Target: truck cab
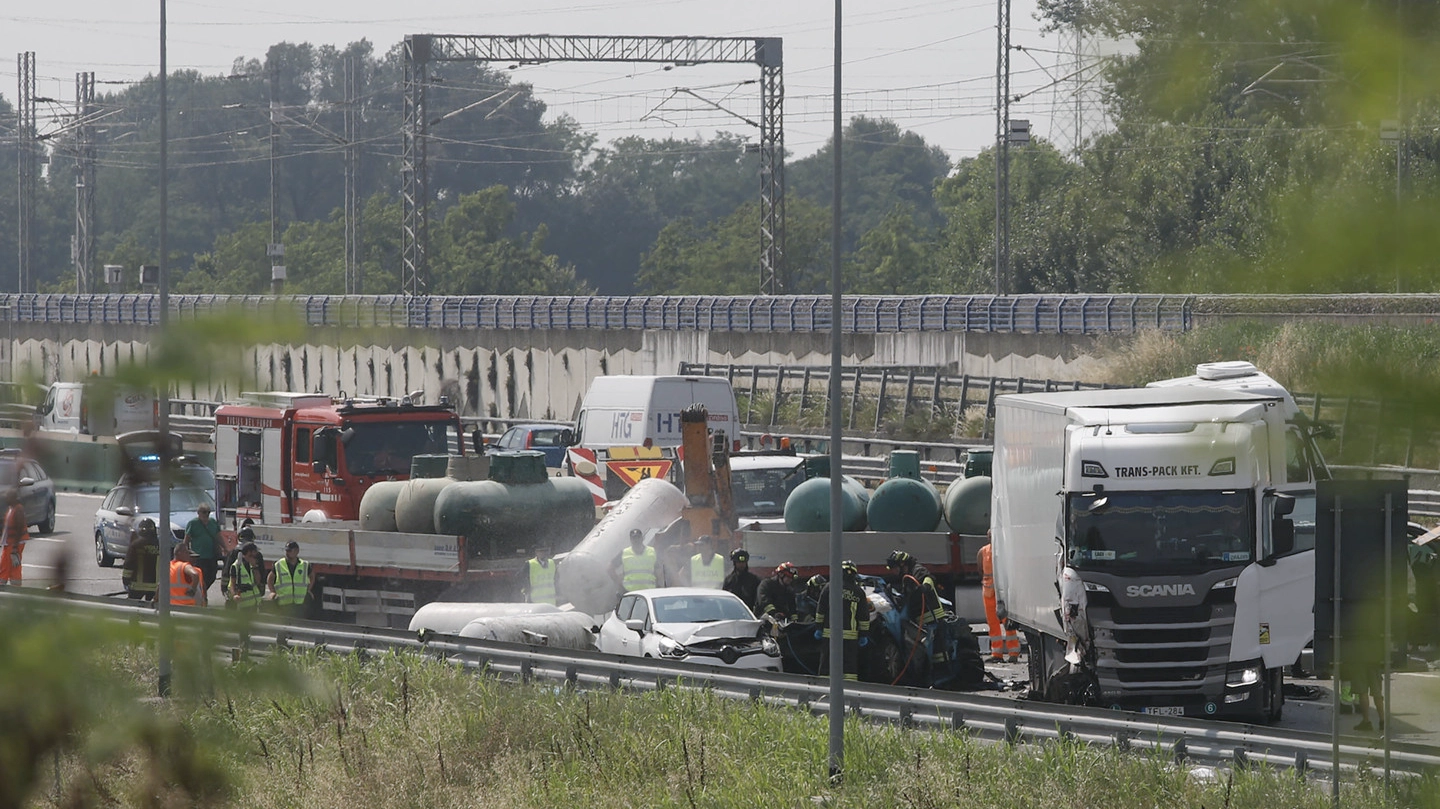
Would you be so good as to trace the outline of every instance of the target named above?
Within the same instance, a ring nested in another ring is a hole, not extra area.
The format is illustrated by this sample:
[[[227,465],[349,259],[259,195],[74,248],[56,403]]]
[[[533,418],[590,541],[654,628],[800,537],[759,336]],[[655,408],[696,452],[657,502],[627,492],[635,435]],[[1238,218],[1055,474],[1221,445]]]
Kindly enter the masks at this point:
[[[424,454],[464,454],[465,445],[458,416],[448,403],[426,406],[388,399],[332,399],[329,395],[280,393],[243,394],[241,403],[222,405],[216,412],[216,498],[222,513],[237,520],[248,518],[265,524],[298,521],[306,517],[328,521],[358,519],[360,499],[376,481],[408,479],[413,456]]]

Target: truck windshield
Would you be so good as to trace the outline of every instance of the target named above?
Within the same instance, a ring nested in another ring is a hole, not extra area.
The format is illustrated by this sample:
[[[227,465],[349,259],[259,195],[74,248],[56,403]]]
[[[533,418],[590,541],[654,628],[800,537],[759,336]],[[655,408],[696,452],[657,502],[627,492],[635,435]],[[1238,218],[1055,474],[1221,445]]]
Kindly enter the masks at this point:
[[[788,496],[804,478],[803,472],[798,471],[798,461],[796,467],[786,468],[759,468],[739,470],[731,469],[732,494],[737,515],[742,518],[773,517],[783,516],[785,503]]]
[[[411,458],[416,455],[443,455],[451,452],[452,440],[458,445],[460,437],[449,421],[405,422],[377,422],[354,422],[347,426],[355,432],[344,444],[343,453],[346,471],[352,475],[409,474],[411,467]]]
[[[1069,542],[1066,555],[1070,566],[1077,569],[1119,569],[1143,566],[1147,572],[1189,571],[1248,563],[1253,557],[1253,509],[1249,491],[1170,491],[1162,492],[1124,492],[1078,493],[1069,495]]]

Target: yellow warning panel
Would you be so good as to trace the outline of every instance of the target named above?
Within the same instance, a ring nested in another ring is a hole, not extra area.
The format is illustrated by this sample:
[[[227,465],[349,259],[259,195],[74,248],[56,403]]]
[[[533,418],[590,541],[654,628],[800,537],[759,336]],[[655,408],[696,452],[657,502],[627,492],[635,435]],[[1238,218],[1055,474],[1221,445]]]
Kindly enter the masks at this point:
[[[656,460],[662,458],[661,448],[657,447],[631,446],[616,446],[607,448],[608,458],[613,461]]]
[[[671,460],[651,460],[619,461],[611,460],[606,464],[610,473],[617,476],[628,486],[634,486],[642,480],[649,478],[664,478],[669,474],[672,464]]]

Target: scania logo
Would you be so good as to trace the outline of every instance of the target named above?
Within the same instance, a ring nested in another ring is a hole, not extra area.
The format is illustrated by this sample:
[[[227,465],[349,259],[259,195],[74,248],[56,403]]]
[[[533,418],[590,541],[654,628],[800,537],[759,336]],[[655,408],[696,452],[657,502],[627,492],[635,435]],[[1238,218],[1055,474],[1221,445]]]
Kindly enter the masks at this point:
[[[1183,584],[1145,585],[1132,585],[1127,587],[1126,594],[1131,597],[1145,597],[1195,595],[1195,590],[1191,584]]]

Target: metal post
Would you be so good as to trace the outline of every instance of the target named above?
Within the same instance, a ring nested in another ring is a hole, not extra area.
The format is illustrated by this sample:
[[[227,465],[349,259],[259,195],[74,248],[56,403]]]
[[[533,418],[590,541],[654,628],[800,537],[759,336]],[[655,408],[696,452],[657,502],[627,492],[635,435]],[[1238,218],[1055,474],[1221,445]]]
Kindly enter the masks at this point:
[[[829,777],[833,783],[843,778],[844,690],[843,617],[842,524],[842,434],[840,417],[841,399],[841,307],[842,143],[842,0],[835,0],[834,15],[833,171],[831,269],[831,298],[832,320],[830,327],[831,349],[829,397],[830,427],[830,577],[828,610],[831,635],[829,642]]]
[[[1006,294],[1010,259],[1009,252],[1009,148],[1008,123],[1010,70],[1009,57],[1010,48],[1011,0],[997,0],[997,95],[996,120],[995,239],[994,294],[1000,295]]]
[[[1343,634],[1341,628],[1341,550],[1343,509],[1341,500],[1337,498],[1335,503],[1332,586],[1332,719],[1331,796],[1334,809],[1340,807],[1340,692],[1341,642]]]
[[[1387,491],[1385,495],[1384,542],[1384,643],[1383,686],[1383,709],[1377,712],[1382,729],[1385,793],[1387,797],[1391,794],[1391,736],[1390,731],[1391,695],[1392,618],[1393,532],[1393,495]]]
[[[158,696],[168,698],[171,692],[173,644],[173,623],[170,616],[169,579],[169,565],[173,536],[170,530],[170,506],[167,453],[162,452],[160,462],[160,518],[157,527],[158,551],[156,563],[156,599],[160,630],[158,673]],[[168,129],[166,0],[160,0],[159,115],[159,279],[160,329],[163,336],[168,318],[167,238],[168,172]],[[168,385],[159,390],[159,430],[162,437],[169,434]]]

